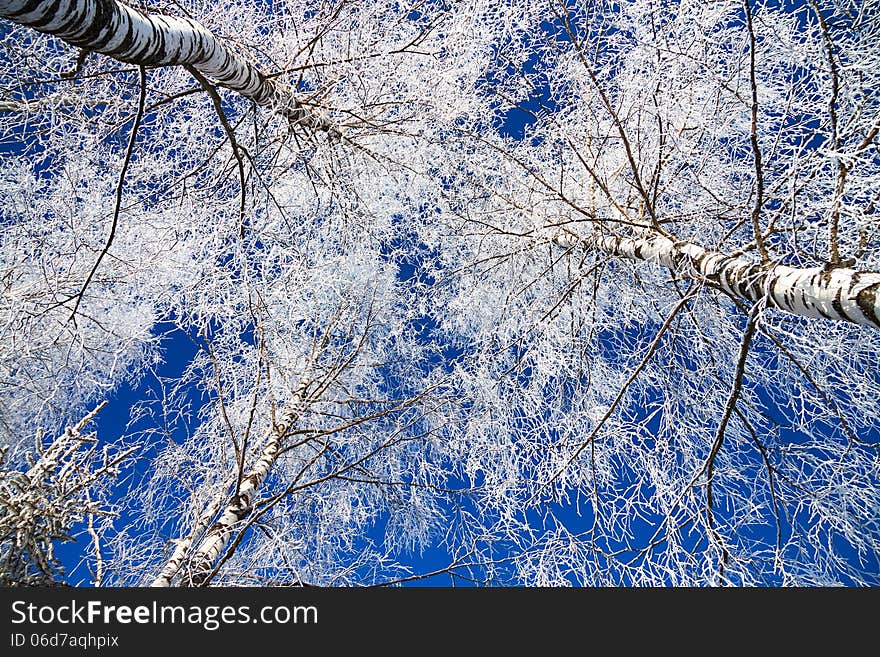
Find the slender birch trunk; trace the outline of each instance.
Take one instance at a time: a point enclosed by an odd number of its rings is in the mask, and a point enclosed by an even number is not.
[[[284,438],[302,411],[300,402],[285,413],[280,424],[274,427],[267,442],[255,464],[242,480],[237,495],[223,507],[221,500],[216,498],[208,507],[187,537],[176,542],[175,549],[160,573],[151,583],[150,587],[169,587],[179,571],[187,564],[186,585],[201,586],[209,580],[217,562],[233,535],[237,525],[245,519],[251,510],[258,490],[276,462]],[[202,532],[205,532],[192,554],[188,555],[193,544]],[[205,531],[211,521],[222,508],[219,518]]]
[[[796,268],[778,264],[765,267],[742,256],[732,256],[706,249],[687,241],[675,241],[658,234],[637,238],[595,234],[585,237],[578,237],[568,232],[556,233],[554,240],[569,246],[577,242],[615,256],[658,264],[680,274],[715,284],[735,296],[754,302],[765,300],[771,306],[801,316],[846,321],[865,326],[880,327],[880,272],[862,272],[846,267],[830,267]]]
[[[223,506],[223,494],[218,494],[208,505],[186,538],[174,540],[175,546],[173,553],[163,567],[160,573],[151,583],[150,587],[170,587],[173,579],[182,568],[188,553],[193,543],[208,527],[213,519]]]
[[[230,89],[282,115],[291,123],[327,132],[332,138],[340,138],[340,133],[332,123],[303,107],[290,88],[267,77],[253,65],[229,49],[200,23],[187,18],[146,14],[114,0],[0,0],[0,16],[47,34],[51,34],[74,46],[107,55],[119,61],[145,66],[191,65],[200,73],[220,86]]]
[[[283,433],[273,432],[270,440],[263,450],[254,466],[241,483],[238,494],[224,509],[220,517],[209,529],[189,561],[187,584],[200,586],[206,583],[214,569],[216,562],[231,538],[237,524],[244,520],[252,508],[255,495],[274,464],[281,447]]]

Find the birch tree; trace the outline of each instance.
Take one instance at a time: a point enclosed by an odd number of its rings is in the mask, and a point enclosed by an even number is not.
[[[520,21],[500,46],[482,86],[483,111],[460,119],[454,133],[463,155],[452,167],[462,172],[443,195],[449,221],[445,234],[430,226],[422,233],[436,245],[438,278],[451,267],[462,274],[437,289],[449,294],[436,321],[463,341],[460,379],[481,403],[461,426],[461,440],[476,446],[486,432],[519,438],[513,454],[491,449],[495,463],[473,459],[474,473],[504,472],[517,486],[487,486],[487,504],[518,550],[522,578],[546,584],[581,582],[613,584],[872,584],[877,576],[877,271],[875,204],[878,196],[877,3],[583,3],[549,2],[516,8]],[[549,503],[555,510],[536,532],[533,514]],[[509,516],[513,500],[529,500],[513,522]]]
[[[106,403],[102,403],[78,422],[50,441],[45,449],[41,430],[33,437],[37,453],[29,452],[29,467],[22,471],[7,467],[11,459],[8,447],[3,448],[0,475],[0,558],[3,586],[50,586],[65,582],[64,566],[56,555],[56,546],[60,541],[71,540],[72,529],[79,524],[84,524],[91,540],[90,551],[94,557],[93,585],[101,586],[104,573],[101,552],[101,537],[110,520],[116,516],[115,505],[109,499],[112,495],[112,480],[120,474],[120,464],[128,460],[135,448],[113,449],[106,445],[99,449],[95,434],[83,432]]]

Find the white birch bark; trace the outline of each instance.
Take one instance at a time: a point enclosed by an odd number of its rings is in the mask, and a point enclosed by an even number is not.
[[[284,116],[289,122],[324,131],[332,138],[340,138],[339,130],[325,118],[305,109],[288,87],[266,76],[253,65],[229,49],[200,23],[187,18],[146,14],[113,0],[0,0],[0,16],[42,32],[56,36],[69,44],[106,55],[123,62],[146,66],[189,65],[220,86],[228,88]]]
[[[275,461],[281,446],[280,434],[273,433],[271,440],[265,447],[253,468],[243,480],[238,494],[224,509],[220,517],[210,528],[190,559],[189,583],[199,587],[207,581],[218,559],[232,536],[235,526],[244,519],[252,508],[254,497]]]
[[[171,556],[163,567],[159,575],[151,582],[150,586],[159,588],[164,587],[170,587],[173,579],[181,569],[193,543],[207,528],[222,506],[222,498],[219,494],[211,501],[186,538],[174,540],[175,546]]]
[[[232,537],[237,525],[244,520],[252,508],[256,494],[274,464],[281,449],[283,439],[302,411],[301,404],[297,404],[283,415],[281,423],[274,427],[266,444],[255,464],[241,482],[237,496],[227,504],[219,518],[207,531],[188,561],[189,565],[187,583],[196,586],[201,586],[206,582],[215,568],[215,564]],[[181,554],[176,549],[172,559],[179,559],[176,563],[168,562],[162,573],[173,568],[179,569],[185,552],[189,547],[189,543],[180,546]],[[171,578],[164,579],[161,574],[151,585],[156,586],[170,586]]]
[[[880,327],[880,272],[862,272],[846,267],[826,267],[796,268],[779,264],[765,267],[742,256],[732,256],[706,249],[687,241],[675,241],[659,234],[638,238],[594,234],[587,237],[579,237],[567,232],[556,232],[553,240],[571,247],[576,241],[614,256],[658,264],[680,274],[715,284],[734,296],[756,302],[766,299],[768,305],[801,316],[846,321],[865,326]]]

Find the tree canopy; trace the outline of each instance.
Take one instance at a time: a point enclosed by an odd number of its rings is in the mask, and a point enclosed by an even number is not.
[[[5,447],[0,484],[0,553],[4,582],[103,585],[389,585],[420,579],[438,584],[868,586],[880,585],[880,229],[876,206],[880,199],[880,4],[875,0],[749,0],[722,2],[635,0],[387,0],[162,2],[0,0],[0,223],[0,441]],[[74,538],[77,568],[60,568],[55,543]],[[104,401],[125,410],[121,423],[91,412]]]

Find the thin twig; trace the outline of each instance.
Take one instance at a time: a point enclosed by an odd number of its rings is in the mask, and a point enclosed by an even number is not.
[[[756,77],[756,39],[753,24],[750,0],[745,0],[745,10],[750,43],[750,70],[751,102],[751,119],[750,136],[754,159],[756,182],[756,197],[754,206],[751,214],[753,230],[757,247],[762,259],[762,263],[767,264],[771,260],[763,240],[763,236],[760,226],[760,216],[763,204],[764,186],[761,152],[757,134],[758,128],[758,99]]]
[[[246,180],[245,166],[241,153],[244,149],[240,147],[235,137],[234,131],[229,123],[222,106],[221,98],[215,88],[192,65],[186,65],[185,69],[197,80],[209,95],[218,117],[230,143],[238,167],[240,182],[240,194],[239,223],[240,237],[244,238],[245,230]]]
[[[124,181],[130,162],[140,125],[144,112],[147,88],[146,83],[146,71],[143,65],[139,69],[140,88],[138,106],[131,131],[125,156],[116,187],[114,211],[109,234],[104,246],[84,283],[81,289],[75,296],[76,302],[69,318],[75,322],[75,316],[86,290],[104,257],[108,252],[116,233],[122,200]]]
[[[704,468],[707,478],[707,522],[709,530],[719,545],[721,541],[715,528],[713,508],[713,482],[715,461],[723,445],[726,431],[731,415],[735,408],[742,386],[746,362],[751,343],[755,332],[760,311],[763,307],[763,303],[756,303],[750,312],[742,340],[733,382],[722,417],[717,428],[713,445]],[[719,577],[723,579],[725,567],[730,557],[727,548],[722,545],[722,562],[719,569]]]

